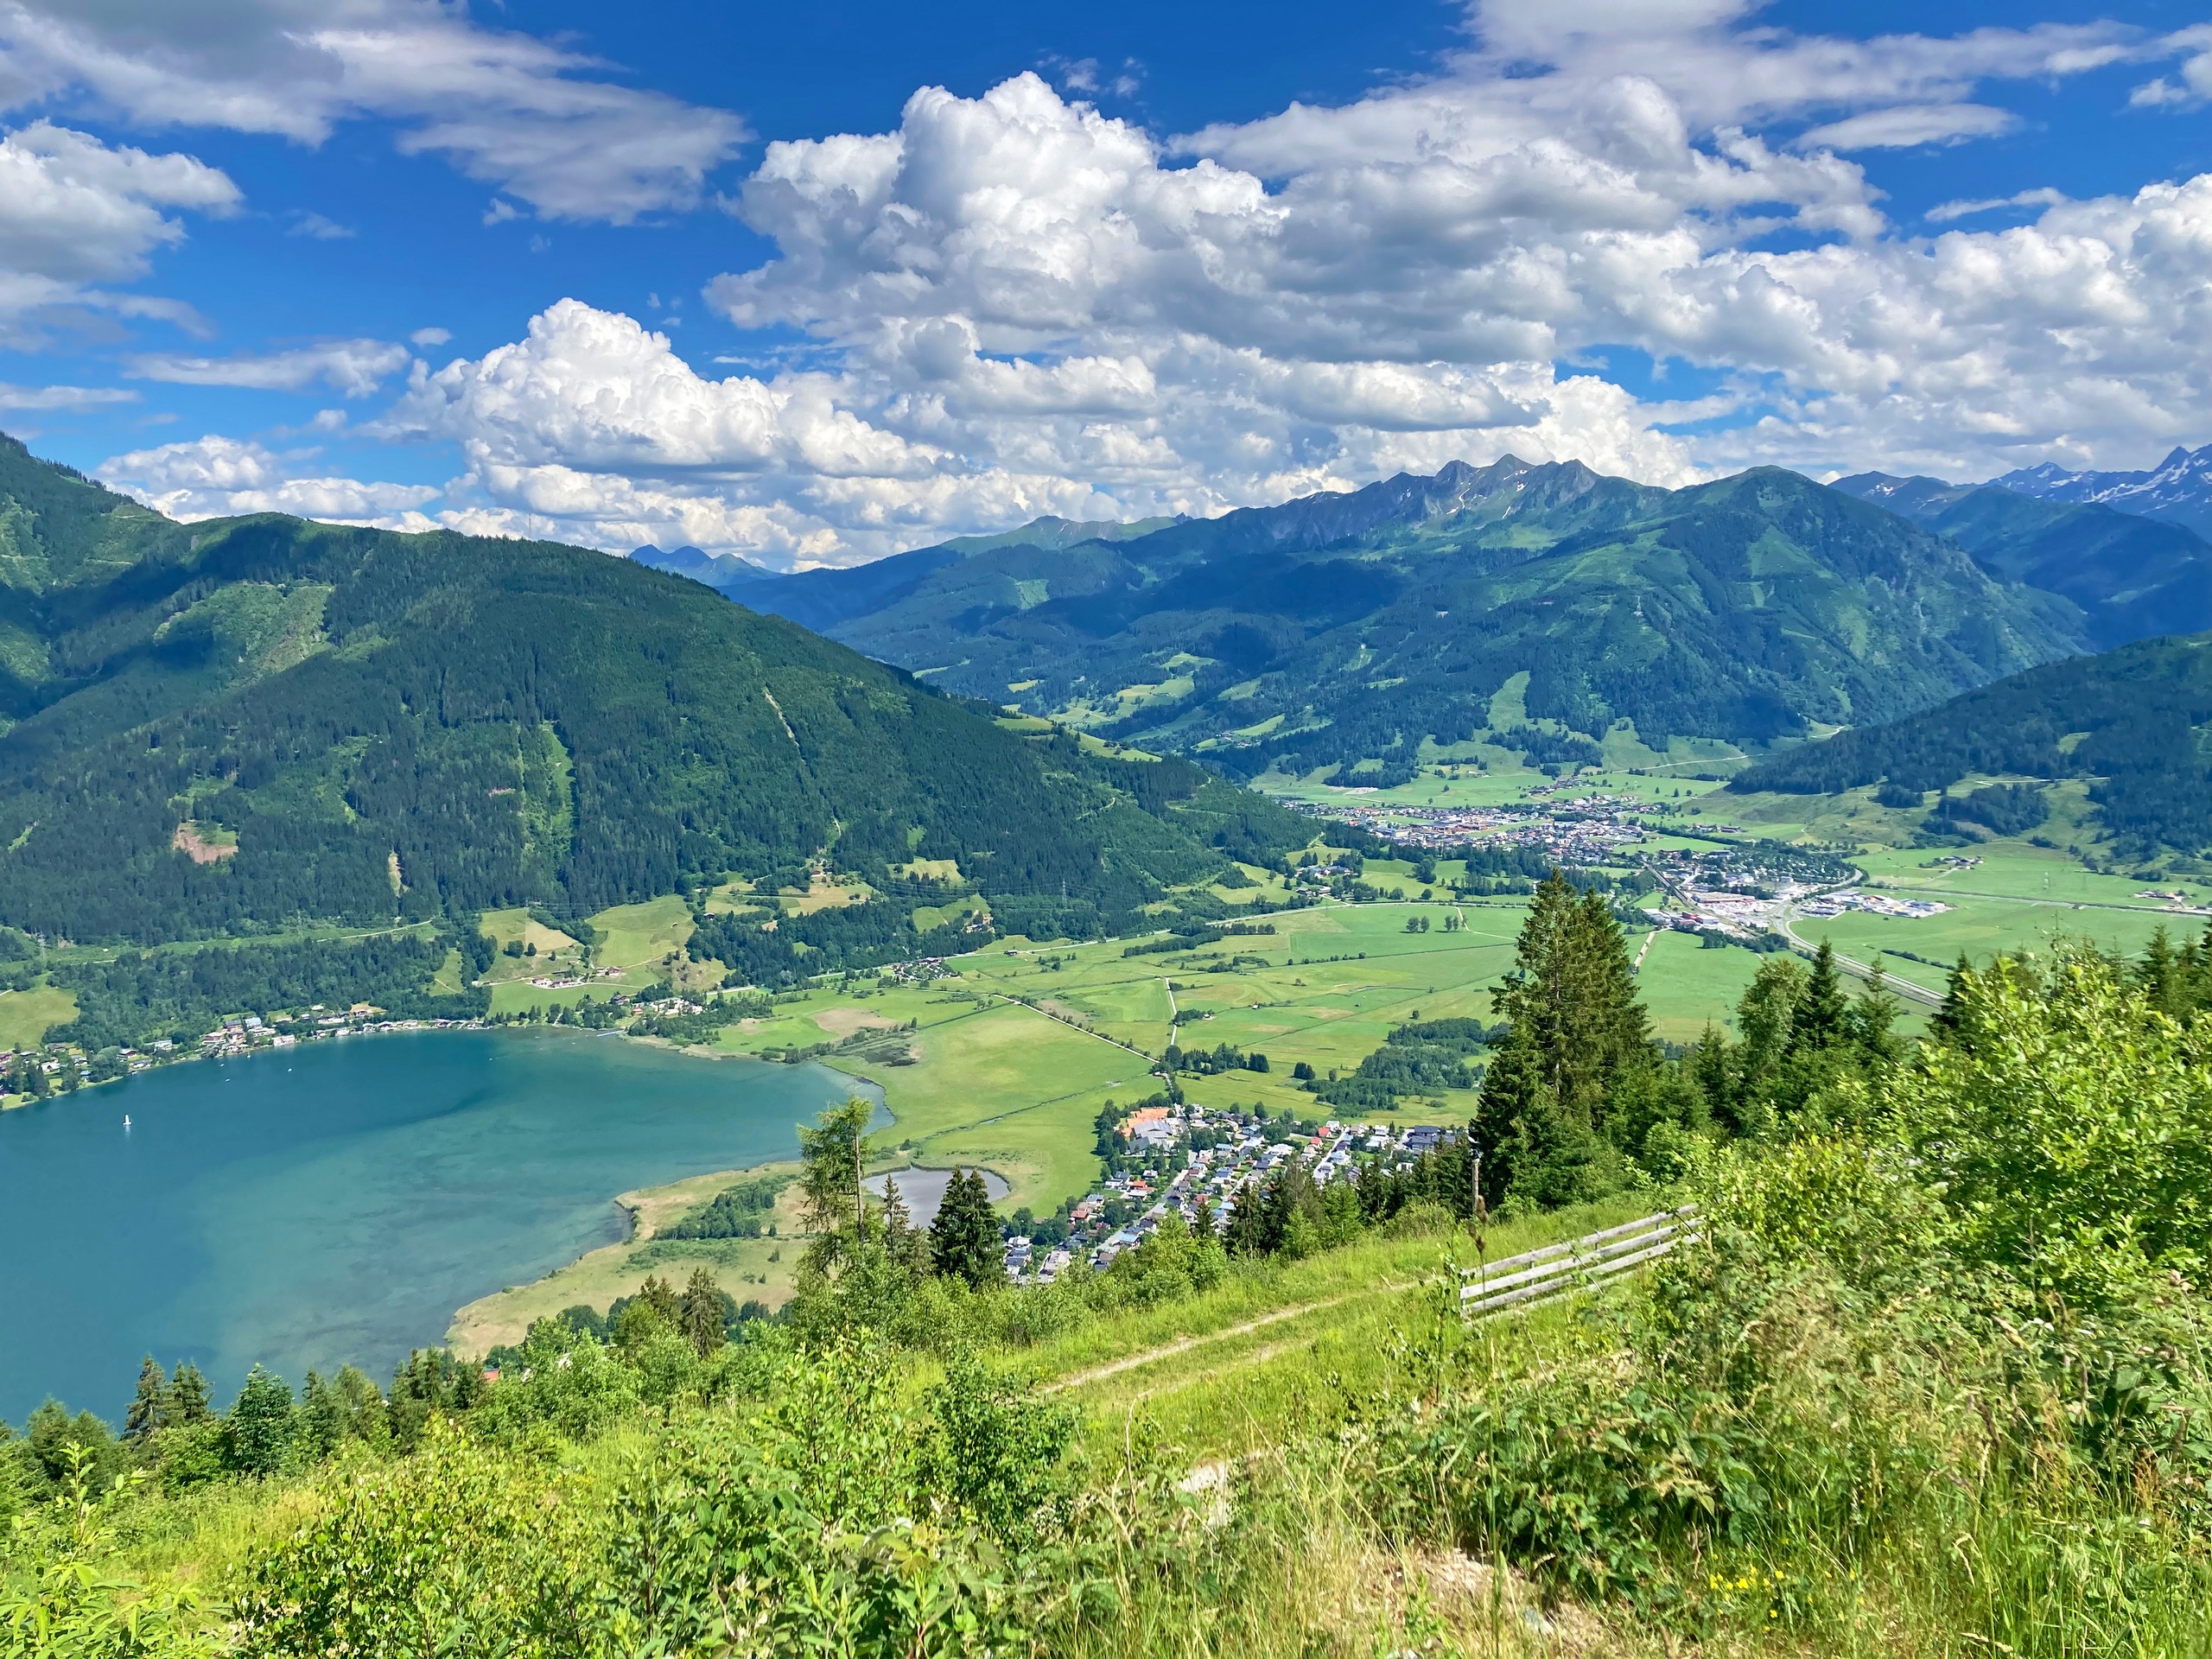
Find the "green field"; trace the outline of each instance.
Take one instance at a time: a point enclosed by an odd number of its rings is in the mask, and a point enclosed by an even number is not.
[[[1277,935],[1231,938],[1198,951],[1124,957],[1125,939],[1051,946],[1006,939],[950,963],[957,977],[914,988],[861,976],[849,990],[829,985],[779,1001],[772,1014],[726,1028],[715,1052],[741,1054],[816,1049],[913,1021],[912,1064],[891,1065],[831,1052],[825,1062],[880,1086],[896,1123],[886,1136],[899,1160],[934,1166],[978,1162],[1005,1176],[1014,1189],[1009,1203],[1047,1211],[1096,1179],[1094,1121],[1106,1100],[1141,1098],[1162,1086],[1150,1071],[1169,1042],[1172,1010],[1199,1014],[1177,1028],[1183,1046],[1265,1052],[1273,1070],[1185,1077],[1186,1094],[1201,1103],[1252,1103],[1322,1116],[1330,1109],[1292,1081],[1293,1064],[1349,1072],[1397,1025],[1415,1015],[1492,1017],[1487,989],[1509,965],[1524,908],[1519,900],[1488,900],[1458,907],[1466,931],[1442,931],[1451,906],[1414,902],[1327,906],[1273,915]],[[494,1009],[575,1001],[585,990],[550,991],[508,980],[494,988]],[[1473,1097],[1402,1102],[1408,1121],[1464,1120]],[[1430,921],[1427,934],[1404,931],[1414,914]]]
[[[690,916],[683,899],[676,895],[669,895],[641,904],[617,906],[601,912],[589,920],[601,937],[594,954],[598,966],[623,968],[626,973],[665,974],[681,955],[691,932]]]
[[[1751,980],[1762,958],[1750,950],[1736,947],[1707,948],[1698,937],[1663,931],[1652,937],[1638,974],[1639,992],[1651,1015],[1654,1035],[1680,1044],[1694,1040],[1708,1024],[1728,1027],[1735,1003]]]
[[[0,992],[0,1046],[11,1049],[38,1047],[49,1028],[68,1023],[77,1017],[77,1001],[72,992],[40,983],[24,990]]]
[[[458,1310],[446,1337],[449,1344],[464,1352],[480,1356],[497,1344],[520,1343],[531,1322],[583,1304],[603,1314],[616,1298],[633,1294],[648,1274],[680,1281],[701,1266],[739,1303],[755,1299],[778,1307],[790,1296],[801,1249],[796,1189],[785,1188],[771,1216],[776,1236],[762,1238],[667,1241],[654,1249],[652,1234],[682,1214],[710,1199],[740,1177],[798,1167],[772,1165],[753,1171],[715,1173],[619,1196],[617,1201],[631,1211],[636,1226],[632,1240],[600,1247],[569,1265],[529,1285],[506,1287]]]
[[[1183,1076],[1185,1095],[1204,1106],[1251,1105],[1320,1117],[1331,1110],[1292,1079],[1300,1061],[1323,1077],[1350,1073],[1399,1025],[1417,1017],[1495,1017],[1489,992],[1510,965],[1526,904],[1516,898],[1425,902],[1409,860],[1368,859],[1365,880],[1405,899],[1270,911],[1287,896],[1281,877],[1254,868],[1255,888],[1221,890],[1224,899],[1251,901],[1277,932],[1208,940],[1200,949],[1128,957],[1128,938],[1071,944],[1006,938],[951,962],[952,977],[918,988],[864,975],[779,1000],[772,1014],[725,1029],[716,1051],[743,1055],[830,1048],[825,1061],[880,1086],[895,1122],[896,1159],[931,1166],[977,1162],[1007,1178],[1014,1204],[1046,1211],[1094,1181],[1093,1121],[1106,1100],[1141,1098],[1161,1086],[1149,1073],[1167,1046],[1267,1053],[1271,1070]],[[2094,873],[2064,851],[2012,840],[1960,850],[1982,861],[1965,871],[1940,862],[1945,852],[1880,847],[1856,856],[1871,885],[1952,905],[1943,916],[1909,920],[1855,915],[1793,924],[1808,944],[1827,937],[1844,953],[1937,992],[1957,955],[2043,946],[2055,931],[2090,937],[2113,949],[2139,951],[2159,925],[2193,932],[2202,922],[2141,898],[2142,880]],[[621,977],[558,990],[531,987],[526,978],[580,961],[581,953],[498,961],[492,974],[495,1013],[574,1002],[665,976],[710,975],[683,954],[690,924],[681,900],[670,898],[599,913],[593,968],[620,968]],[[1630,940],[1656,1037],[1687,1044],[1712,1025],[1726,1026],[1761,959],[1744,948],[1707,948],[1692,935],[1637,933]],[[1498,800],[1520,798],[1548,780],[1533,771],[1458,773],[1448,758],[1392,797],[1444,787]],[[1579,786],[1688,800],[1714,785],[1593,772]],[[1475,1103],[1469,1090],[1400,1100],[1399,1121],[1464,1122]],[[891,1065],[834,1048],[912,1021],[911,1064]],[[1728,796],[1703,804],[1707,822],[1751,820],[1745,799]],[[498,917],[501,934],[529,937],[519,912]],[[1784,803],[1803,809],[1798,798],[1749,798],[1749,806]],[[1437,868],[1438,892],[1459,872],[1448,860]],[[1926,1016],[1917,1007],[1904,1014],[1907,1031]],[[1406,931],[1408,918],[1425,918],[1428,931]],[[1792,826],[1745,823],[1757,834]]]
[[[1942,900],[1955,906],[1947,913],[1925,918],[1896,918],[1862,914],[1796,920],[1792,930],[1804,941],[1829,940],[1838,950],[1865,963],[1886,951],[1885,971],[1936,991],[1943,988],[1950,966],[1962,952],[1978,962],[2000,950],[2046,948],[2054,937],[2086,938],[2111,950],[2139,954],[2161,926],[2177,938],[2197,932],[2204,920],[2145,909],[2098,908],[2068,902],[1953,897]],[[1900,952],[1910,951],[1927,961],[1906,960]]]

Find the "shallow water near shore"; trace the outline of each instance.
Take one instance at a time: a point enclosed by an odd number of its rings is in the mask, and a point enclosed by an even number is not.
[[[693,1058],[620,1039],[569,1033],[434,1032],[354,1037],[226,1060],[178,1065],[0,1116],[0,1417],[16,1421],[48,1394],[118,1421],[146,1352],[168,1366],[191,1357],[226,1405],[257,1359],[298,1385],[310,1366],[327,1374],[351,1361],[384,1382],[411,1347],[438,1344],[454,1310],[481,1295],[535,1279],[624,1234],[615,1193],[792,1154],[797,1127],[855,1085],[826,1068]]]

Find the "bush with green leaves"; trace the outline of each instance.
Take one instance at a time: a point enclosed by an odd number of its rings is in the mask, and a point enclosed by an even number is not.
[[[2212,1198],[2212,1024],[2176,1024],[2113,962],[2071,946],[2043,961],[2001,963],[1961,976],[1943,1029],[1907,1064],[1843,1083],[1845,1128],[1703,1154],[1693,1176],[1700,1236],[1661,1264],[1643,1301],[1541,1352],[1486,1338],[1459,1353],[1460,1373],[1426,1399],[1383,1408],[1370,1425],[1373,1513],[1397,1536],[1441,1539],[1525,1567],[1554,1591],[1710,1618],[1740,1582],[1765,1586],[1775,1619],[1840,1619],[1875,1578],[1985,1641],[2019,1652],[2087,1653],[2094,1631],[2182,1630],[2212,1595],[2212,1313],[2201,1274]]]
[[[257,1564],[238,1607],[244,1653],[274,1656],[478,1651],[539,1654],[834,1652],[858,1655],[966,1655],[1025,1648],[1062,1598],[1073,1492],[1065,1460],[1071,1420],[963,1360],[918,1402],[904,1387],[888,1350],[866,1342],[755,1355],[738,1408],[680,1408],[658,1433],[626,1443],[612,1475],[597,1480],[565,1459],[514,1456],[454,1426],[434,1424],[416,1456],[397,1465],[367,1463],[337,1472],[315,1519]]]

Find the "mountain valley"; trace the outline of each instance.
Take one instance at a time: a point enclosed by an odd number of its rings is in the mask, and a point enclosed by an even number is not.
[[[742,602],[793,618],[947,688],[1122,738],[1201,756],[1231,776],[1378,767],[1382,781],[1409,776],[1424,747],[1491,737],[1539,762],[1593,760],[1607,734],[1620,730],[1656,760],[1682,739],[1759,747],[1815,731],[1888,719],[2092,643],[2094,627],[2082,603],[1987,570],[1958,543],[1795,474],[1768,468],[1672,493],[1600,475],[1576,463],[1531,467],[1509,458],[1483,469],[1454,463],[1431,479],[1401,476],[1355,491],[1084,541],[1056,521],[1033,542],[1018,533],[746,586]]]

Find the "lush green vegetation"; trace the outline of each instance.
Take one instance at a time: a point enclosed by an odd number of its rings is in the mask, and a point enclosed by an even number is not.
[[[1487,1048],[1493,1033],[1478,1020],[1468,1018],[1409,1021],[1389,1031],[1382,1046],[1367,1055],[1351,1076],[1317,1085],[1315,1092],[1332,1105],[1360,1113],[1392,1109],[1403,1096],[1432,1094],[1443,1090],[1471,1090],[1475,1085],[1478,1072],[1468,1063]]]
[[[702,1205],[658,1230],[656,1236],[679,1239],[755,1238],[762,1236],[774,1211],[778,1195],[786,1183],[782,1178],[756,1177],[733,1184]]]
[[[1277,854],[1308,833],[1268,804],[1181,764],[1165,766],[1020,730],[790,626],[728,606],[693,583],[571,548],[441,535],[402,536],[266,517],[194,526],[189,533],[9,443],[0,446],[0,497],[18,554],[0,617],[22,644],[0,669],[0,914],[46,938],[146,942],[295,928],[302,918],[370,926],[537,903],[552,918],[823,861],[897,893],[896,870],[918,859],[944,861],[1021,928],[1084,936],[1178,886],[1226,871],[1231,855]],[[910,899],[820,942],[831,958],[877,956],[912,944]]]
[[[2106,653],[2033,668],[1902,720],[1851,730],[1772,759],[1737,775],[1732,791],[1833,794],[1885,781],[1908,791],[1942,790],[1973,777],[2047,779],[2087,779],[2096,823],[2124,856],[2143,857],[2164,849],[2194,855],[2212,843],[2212,766],[2203,752],[2202,730],[2212,720],[2212,638],[2147,640]]]
[[[1480,737],[1548,765],[1595,761],[1619,721],[1659,750],[1675,734],[1762,744],[1807,726],[1885,720],[2087,643],[2080,613],[2069,602],[1994,580],[1957,546],[1892,514],[1776,469],[1671,493],[1598,476],[1577,463],[1530,467],[1510,460],[1171,526],[1124,540],[922,550],[854,571],[811,573],[744,589],[744,603],[781,612],[952,688],[1211,759],[1240,777],[1379,760],[1382,785],[1408,778],[1421,743]]]
[[[1168,1224],[1103,1274],[1020,1290],[962,1269],[963,1217],[924,1234],[860,1197],[866,1109],[828,1115],[800,1179],[817,1220],[799,1297],[783,1319],[738,1319],[709,1282],[655,1283],[608,1320],[542,1320],[490,1383],[443,1354],[418,1354],[384,1390],[352,1371],[293,1392],[263,1372],[219,1415],[193,1372],[148,1367],[122,1437],[55,1406],[0,1452],[0,1503],[16,1514],[0,1563],[0,1653],[48,1656],[416,1652],[1254,1653],[1535,1649],[1565,1635],[1579,1651],[2202,1656],[2212,1575],[2212,1306],[2202,1290],[2212,1208],[2207,956],[2201,944],[2126,965],[2079,949],[1961,971],[1932,1039],[1910,1052],[1847,1053],[1770,1032],[1723,1051],[1743,1127],[1698,1128],[1665,1195],[1695,1199],[1700,1235],[1607,1310],[1463,1328],[1428,1294],[1355,1281],[1428,1251],[1479,1248],[1446,1212],[1473,1199],[1464,1158],[1312,1192],[1287,1171],[1231,1220],[1232,1249]],[[1523,953],[1530,979],[1616,1021],[1597,918],[1560,893]],[[1789,1027],[1848,1027],[1853,1008],[1800,971]],[[1599,1122],[1646,1091],[1623,1039]],[[1188,1430],[1183,1445],[1141,1422],[1147,1393]],[[1313,1369],[1343,1354],[1359,1386],[1327,1386]],[[1248,1455],[1192,1469],[1193,1447],[1228,1444]],[[1363,1333],[1355,1358],[1327,1336],[1339,1324]]]
[[[167,1038],[188,1043],[243,1011],[306,1013],[317,1007],[342,1010],[367,1002],[397,1018],[475,1018],[484,1014],[489,999],[481,989],[438,996],[429,982],[458,944],[455,938],[428,930],[376,935],[356,940],[315,940],[155,952],[124,951],[111,960],[73,962],[51,969],[51,981],[75,995],[77,1020],[49,1034],[53,1040],[77,1042],[88,1051]]]
[[[1491,1202],[1508,1207],[1555,1207],[1675,1178],[1701,1144],[1802,1133],[1849,1109],[1839,1103],[1852,1084],[1894,1062],[1897,1003],[1877,982],[1853,998],[1843,992],[1830,947],[1822,943],[1808,967],[1783,955],[1763,961],[1738,1003],[1734,1037],[1716,1024],[1671,1058],[1651,1039],[1621,929],[1600,898],[1556,878],[1541,888],[1518,941],[1516,966],[1493,995],[1507,1025],[1483,1082],[1474,1130],[1485,1152],[1482,1184]]]

